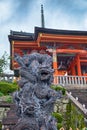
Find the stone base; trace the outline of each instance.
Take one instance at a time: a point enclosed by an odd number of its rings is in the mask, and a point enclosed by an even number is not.
[[[18,121],[18,123],[11,129],[14,130],[39,130],[38,122],[33,118],[27,118],[29,119],[25,118],[27,119],[22,119]]]

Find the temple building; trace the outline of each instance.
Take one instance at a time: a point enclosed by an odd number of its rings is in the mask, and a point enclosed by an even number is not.
[[[11,70],[14,70],[16,73],[19,67],[19,66],[15,60],[14,62],[14,54],[17,53],[21,56],[22,56],[25,54],[29,54],[33,51],[36,51],[40,53],[46,53],[52,56],[53,58],[53,67],[55,71],[54,74],[55,76],[62,75],[82,76],[87,76],[87,31],[64,30],[60,30],[54,29],[45,28],[44,13],[43,9],[43,5],[41,5],[41,27],[35,27],[34,32],[35,33],[29,33],[23,32],[11,31],[9,36],[8,36],[10,43],[10,54],[11,58],[10,65]]]
[[[11,70],[18,70],[19,65],[18,65],[16,61],[14,61],[14,54],[17,53],[21,56],[25,54],[29,54],[33,51],[36,51],[40,53],[46,53],[52,56],[53,58],[53,65],[54,71],[55,69],[54,75],[64,75],[66,74],[76,76],[87,76],[87,31],[78,31],[66,30],[62,30],[50,29],[42,27],[35,27],[35,29],[34,33],[30,33],[22,32],[11,31],[9,36],[8,36],[10,43],[10,56],[12,57],[11,59],[10,66]]]

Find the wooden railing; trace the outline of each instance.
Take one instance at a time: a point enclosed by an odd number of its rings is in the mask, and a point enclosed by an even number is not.
[[[54,76],[54,84],[68,85],[87,85],[87,76]]]
[[[4,74],[0,74],[0,81],[4,81],[3,80],[5,81],[12,82],[14,77],[14,74],[8,74],[2,73]]]

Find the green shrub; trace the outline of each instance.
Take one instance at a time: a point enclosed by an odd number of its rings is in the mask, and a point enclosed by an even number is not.
[[[57,128],[58,130],[63,126],[62,123],[57,123]]]
[[[2,130],[2,123],[0,121],[0,130]]]
[[[4,95],[1,91],[0,93],[0,97],[4,96]]]
[[[61,114],[57,112],[53,112],[52,115],[52,116],[56,118],[57,122],[57,128],[58,130],[63,126],[62,121],[63,121],[63,117],[62,114]]]
[[[0,101],[3,102],[9,103],[13,103],[13,99],[11,95],[8,95],[0,97]]]
[[[61,90],[63,95],[65,95],[66,89],[61,86],[56,85],[52,85],[51,88],[57,91],[60,91]]]
[[[55,112],[54,113],[53,111],[52,116],[55,117],[59,124],[60,123],[61,123],[63,119],[62,114]]]
[[[6,101],[8,103],[12,103],[13,101],[12,97],[11,96],[7,96]]]
[[[18,90],[18,85],[13,83],[4,82],[0,82],[0,92],[4,94],[5,95],[7,95],[14,92],[14,91]]]
[[[17,82],[15,81],[11,84],[16,85],[17,85]]]
[[[66,118],[65,116],[66,120],[66,129],[68,130],[70,127],[74,130],[77,128],[79,128],[79,130],[82,130],[83,127],[85,127],[84,116],[74,104],[70,101],[69,102],[67,105],[66,110]]]

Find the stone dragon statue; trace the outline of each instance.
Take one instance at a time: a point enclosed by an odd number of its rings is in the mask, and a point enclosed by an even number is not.
[[[56,119],[51,115],[53,111],[54,107],[54,102],[55,104],[56,99],[60,99],[62,95],[61,92],[58,92],[50,88],[51,85],[53,81],[53,74],[54,70],[52,68],[52,57],[47,54],[41,54],[37,53],[33,52],[35,53],[28,54],[21,57],[17,54],[15,54],[15,59],[19,64],[21,66],[19,71],[21,79],[18,81],[18,85],[20,86],[20,90],[14,93],[13,97],[16,104],[17,110],[17,114],[19,118],[19,119],[18,123],[14,126],[13,130],[57,130],[56,123]]]

